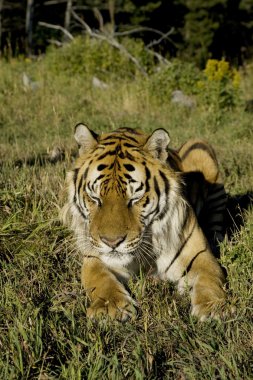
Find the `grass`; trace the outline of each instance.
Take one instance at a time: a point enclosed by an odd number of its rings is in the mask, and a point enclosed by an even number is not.
[[[135,321],[122,324],[110,321],[92,322],[86,319],[87,300],[80,283],[80,261],[75,251],[71,234],[58,221],[58,210],[61,205],[65,174],[72,164],[70,152],[74,149],[73,126],[80,121],[84,121],[97,131],[108,130],[121,126],[142,127],[146,132],[162,126],[170,132],[173,146],[178,146],[191,136],[200,136],[208,139],[217,151],[228,192],[234,195],[253,190],[253,151],[252,114],[244,112],[243,100],[252,97],[253,71],[250,65],[242,80],[238,104],[232,109],[218,109],[213,103],[207,104],[196,94],[197,106],[190,111],[170,103],[169,95],[162,95],[166,82],[155,93],[151,85],[156,76],[115,79],[115,74],[107,79],[109,86],[106,91],[91,86],[92,73],[71,75],[66,71],[50,70],[50,60],[46,57],[36,62],[12,61],[8,63],[0,60],[0,126],[1,130],[0,159],[1,164],[0,183],[0,263],[1,269],[0,288],[0,379],[7,379],[174,379],[178,380],[193,379],[252,379],[253,375],[253,312],[252,272],[253,268],[253,212],[249,209],[244,215],[244,226],[221,245],[221,263],[227,269],[229,286],[228,297],[236,306],[236,312],[224,320],[200,323],[189,315],[190,302],[188,297],[181,297],[170,284],[143,277],[132,281],[131,288],[140,306],[140,313]],[[64,161],[53,164],[40,165],[37,156],[51,150],[56,146],[64,146],[68,154]],[[35,91],[24,89],[22,82],[23,70],[42,85]],[[35,157],[34,164],[17,165],[17,160],[25,163],[31,157]],[[194,89],[188,87],[189,94]]]

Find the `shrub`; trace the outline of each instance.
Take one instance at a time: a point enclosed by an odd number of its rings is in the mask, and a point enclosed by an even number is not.
[[[128,55],[123,50],[127,51],[131,55],[136,58],[145,71],[147,71],[154,66],[154,60],[151,54],[146,51],[142,41],[125,38],[120,42],[123,48],[120,50],[111,45],[109,42],[88,37],[79,36],[70,43],[60,48],[50,47],[45,59],[51,69],[56,73],[65,72],[69,75],[73,75],[78,74],[84,76],[91,76],[98,75],[100,79],[107,79],[108,77],[117,78],[134,78],[138,70],[137,66],[130,60]]]
[[[209,59],[203,72],[203,78],[198,84],[200,96],[201,95],[206,103],[209,104],[213,103],[218,109],[230,108],[235,106],[239,99],[239,95],[240,75],[237,70],[232,68],[228,62],[224,60],[219,61],[214,59]]]

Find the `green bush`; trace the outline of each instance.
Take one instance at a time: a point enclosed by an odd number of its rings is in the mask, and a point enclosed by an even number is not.
[[[50,47],[45,59],[47,64],[50,66],[50,70],[56,73],[60,73],[64,72],[69,75],[74,75],[78,74],[84,76],[91,76],[98,75],[100,79],[107,79],[108,77],[117,78],[130,78],[135,77],[139,70],[137,66],[129,57],[130,55],[136,58],[142,68],[147,71],[154,66],[154,60],[152,55],[146,51],[142,41],[125,38],[120,41],[123,50],[121,50],[111,45],[108,41],[91,38],[87,37],[78,37],[70,43],[65,45],[61,48]]]
[[[190,63],[188,63],[175,59],[170,63],[158,69],[156,73],[154,73],[150,79],[149,84],[151,92],[157,95],[161,102],[171,99],[171,93],[175,90],[181,90],[187,94],[194,94],[198,92],[197,83],[201,77],[201,72],[197,67]]]

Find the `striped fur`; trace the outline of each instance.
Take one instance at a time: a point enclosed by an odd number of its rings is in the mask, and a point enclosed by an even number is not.
[[[208,243],[199,225],[195,214],[185,195],[185,187],[182,174],[167,164],[169,137],[165,130],[159,129],[147,136],[141,132],[125,128],[99,136],[90,131],[86,126],[79,124],[76,128],[75,136],[80,148],[80,156],[77,160],[74,170],[68,175],[68,187],[69,199],[63,210],[64,219],[69,221],[76,236],[79,249],[83,253],[82,283],[90,297],[91,303],[86,314],[92,318],[100,314],[108,314],[110,317],[125,320],[134,313],[133,302],[124,285],[132,274],[137,274],[140,270],[154,273],[162,279],[175,282],[182,293],[187,286],[191,291],[192,314],[202,319],[215,315],[225,300],[225,294],[222,288],[224,280],[222,271],[211,251]]]
[[[204,140],[198,139],[189,139],[177,152],[169,149],[167,162],[174,169],[183,172],[183,177],[185,184],[185,196],[193,208],[197,217],[199,224],[208,240],[209,244],[212,248],[213,252],[218,255],[219,251],[219,243],[223,240],[225,232],[224,229],[224,217],[227,201],[227,195],[221,177],[215,152],[210,144]]]

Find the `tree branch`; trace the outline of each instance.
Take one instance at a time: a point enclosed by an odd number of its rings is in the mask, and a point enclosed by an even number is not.
[[[147,45],[147,48],[149,48],[159,44],[165,39],[170,40],[168,41],[172,42],[171,39],[168,38],[170,35],[174,33],[175,29],[173,26],[168,32],[164,34],[157,40],[155,40],[151,42]]]
[[[98,39],[106,42],[119,50],[128,57],[129,60],[133,62],[142,74],[146,76],[147,74],[145,70],[134,56],[130,54],[126,48],[115,39],[111,36],[107,36],[98,32],[93,32],[87,23],[77,15],[75,11],[74,12],[72,8],[72,15],[84,28],[90,37]]]
[[[59,25],[50,24],[45,22],[40,21],[39,20],[38,25],[49,28],[57,30],[59,30],[66,36],[71,40],[75,39],[74,38],[72,34],[63,27]]]
[[[168,32],[166,33],[161,32],[161,31],[154,28],[148,27],[137,27],[139,28],[128,30],[129,31],[117,32],[116,31],[115,36],[124,36],[137,33],[144,32],[151,32],[159,35],[163,37],[168,33],[170,33],[174,32],[174,28],[170,28],[172,29]]]

